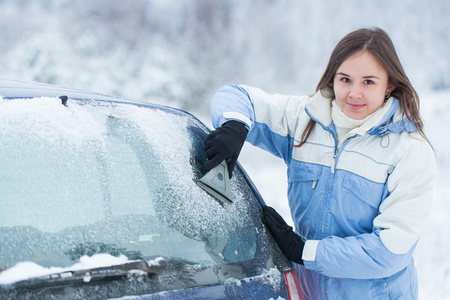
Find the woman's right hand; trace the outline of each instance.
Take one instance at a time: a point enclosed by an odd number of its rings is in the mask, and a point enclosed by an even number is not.
[[[219,165],[224,160],[226,160],[228,164],[229,177],[232,178],[232,172],[235,166],[238,157],[247,136],[248,131],[244,123],[232,120],[225,123],[220,127],[210,133],[204,141],[206,154],[208,160],[204,166],[205,170],[208,171]]]

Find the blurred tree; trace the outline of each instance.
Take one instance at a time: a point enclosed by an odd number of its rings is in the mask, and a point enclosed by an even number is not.
[[[0,76],[28,80],[35,80],[102,92],[132,98],[139,101],[164,103],[187,109],[201,108],[207,110],[211,96],[221,85],[229,83],[243,83],[259,86],[269,91],[289,93],[312,93],[335,43],[348,32],[361,27],[378,26],[386,30],[392,37],[408,74],[415,85],[424,89],[450,89],[450,58],[447,54],[450,41],[450,19],[445,16],[450,8],[450,2],[435,0],[424,2],[394,2],[387,0],[372,2],[349,0],[344,3],[321,0],[314,1],[264,0],[100,0],[96,1],[48,0],[0,0],[0,25],[2,29],[0,48]]]

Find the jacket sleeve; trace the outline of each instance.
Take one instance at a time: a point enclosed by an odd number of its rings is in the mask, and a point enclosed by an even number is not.
[[[404,154],[388,178],[387,183],[388,191],[387,196],[380,205],[378,216],[373,220],[374,228],[372,233],[364,234],[343,238],[331,236],[319,241],[307,240],[304,250],[304,262],[306,268],[315,270],[329,277],[351,278],[358,279],[383,278],[393,275],[407,266],[410,262],[417,242],[428,220],[432,205],[434,183],[436,176],[436,164],[435,155],[428,143],[422,139],[410,137],[411,142],[406,145]]]
[[[290,137],[294,135],[293,131],[297,128],[296,123],[300,112],[304,111],[305,105],[309,98],[308,96],[302,97],[289,96],[277,94],[269,94],[257,88],[245,86],[229,85],[219,90],[213,97],[211,107],[211,116],[213,125],[216,129],[228,120],[236,120],[245,123],[249,133],[247,137],[247,141],[254,145],[266,150],[279,157],[287,157],[287,153],[289,146]]]

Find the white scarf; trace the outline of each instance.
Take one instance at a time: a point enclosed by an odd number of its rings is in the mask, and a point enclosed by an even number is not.
[[[346,139],[353,136],[357,134],[363,135],[368,130],[379,123],[392,104],[392,96],[387,102],[383,104],[380,108],[371,114],[360,120],[356,120],[348,117],[340,110],[335,99],[332,100],[331,105],[331,117],[334,123],[336,130],[339,148]]]

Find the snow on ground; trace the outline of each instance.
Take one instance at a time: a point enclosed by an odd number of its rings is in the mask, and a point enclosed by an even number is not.
[[[429,224],[425,229],[417,248],[415,258],[419,276],[419,289],[420,299],[450,299],[450,237],[449,233],[450,223],[450,150],[450,137],[448,133],[450,128],[450,91],[435,93],[421,93],[421,109],[425,127],[425,131],[436,151],[438,166],[438,178],[435,191],[434,204]],[[285,219],[288,223],[293,224],[289,211],[287,200],[287,181],[286,168],[283,161],[251,145],[246,143],[240,156],[239,161],[250,176],[268,205],[273,206]]]

